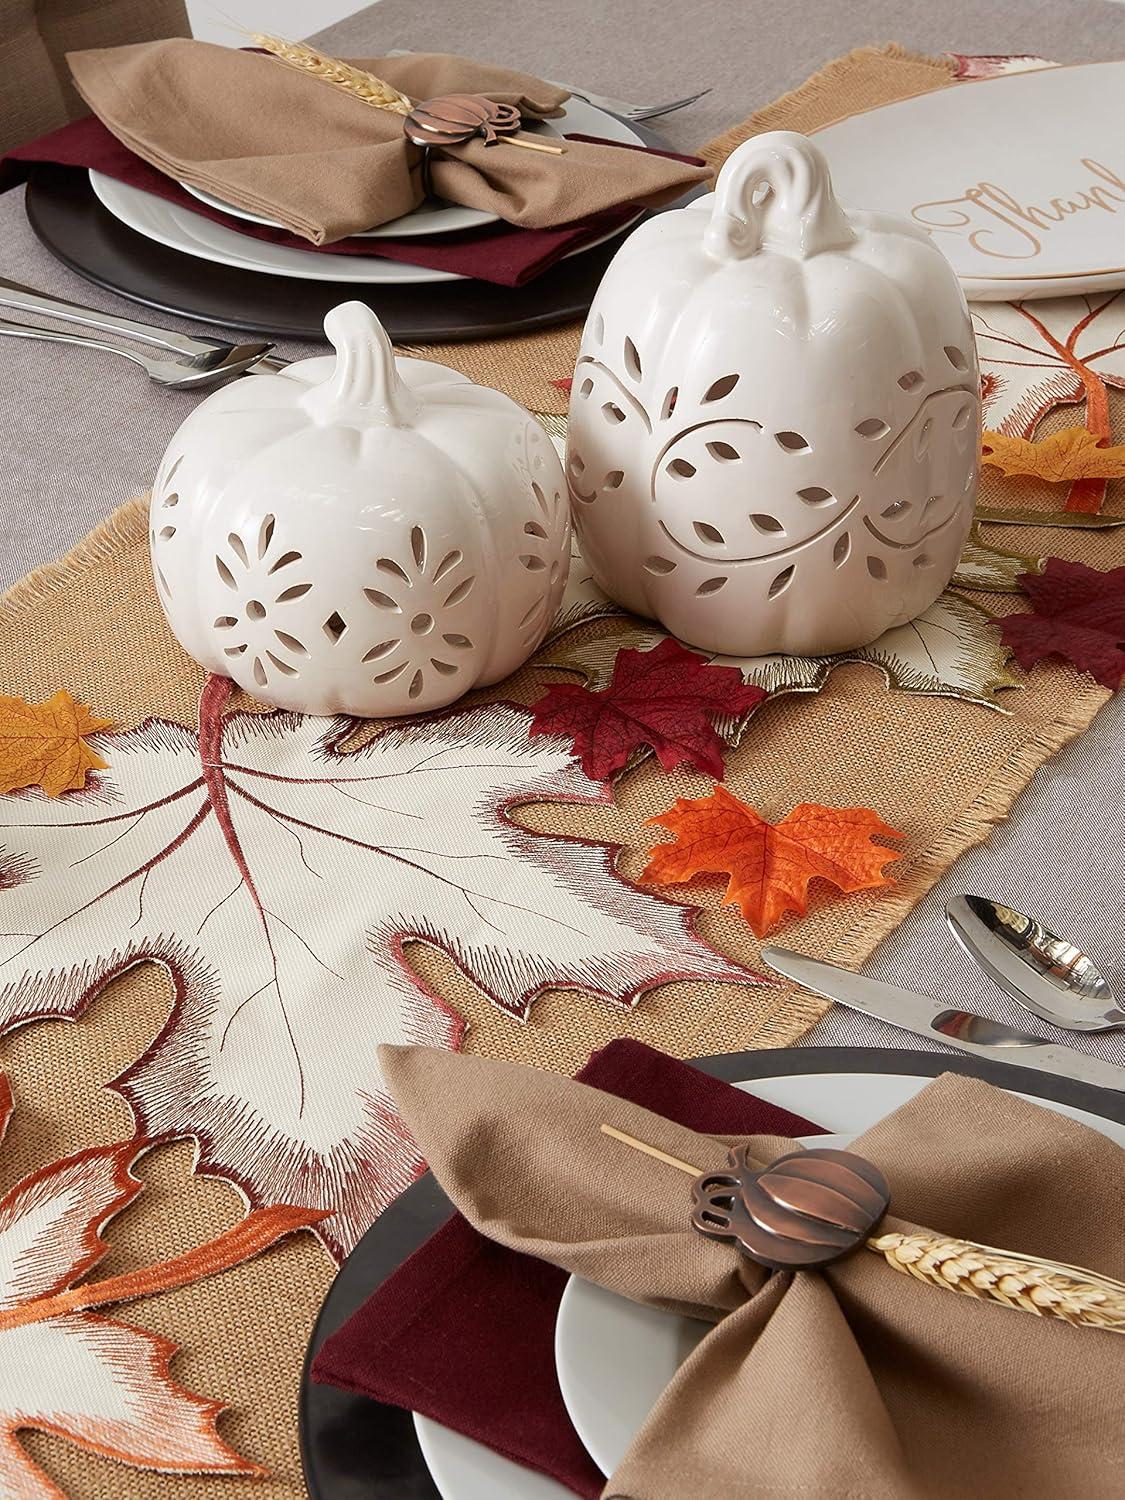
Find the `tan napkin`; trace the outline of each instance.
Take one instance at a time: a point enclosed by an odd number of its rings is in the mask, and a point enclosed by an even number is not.
[[[375,107],[265,55],[180,39],[67,54],[75,84],[91,109],[124,144],[161,172],[277,222],[315,244],[330,242],[395,219],[421,202],[420,150],[405,141],[402,116]],[[644,152],[571,141],[562,157],[477,140],[431,155],[433,190],[452,201],[497,214],[512,224],[535,229],[568,223],[624,203],[662,204],[709,177],[710,171]],[[451,92],[474,92],[517,105],[529,116],[557,114],[568,93],[527,75],[443,54],[352,60],[417,100]]]
[[[680,1369],[605,1488],[605,1500],[752,1500],[775,1496],[865,1500],[1057,1500],[1125,1494],[1125,1445],[1119,1438],[1122,1337],[1098,1329],[1073,1327],[920,1284],[864,1249],[819,1273],[767,1275],[729,1246],[704,1239],[689,1227],[691,1179],[600,1134],[604,1121],[708,1171],[726,1166],[726,1145],[588,1086],[517,1065],[420,1047],[379,1049],[388,1083],[436,1178],[462,1213],[486,1235],[644,1303],[721,1321]],[[858,1140],[853,1148],[881,1167],[892,1188],[891,1229],[928,1228],[1121,1276],[1125,1269],[1125,1152],[1097,1132],[972,1080],[947,1074]],[[793,1143],[757,1136],[750,1154],[766,1163]]]

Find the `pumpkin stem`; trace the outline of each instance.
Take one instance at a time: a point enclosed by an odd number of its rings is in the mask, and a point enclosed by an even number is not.
[[[316,421],[324,424],[346,419],[396,427],[409,426],[418,415],[420,403],[398,374],[392,344],[374,312],[362,302],[353,301],[337,306],[328,313],[324,322],[325,333],[338,354],[334,371],[328,379],[311,389],[301,401]]]
[[[704,241],[707,254],[718,260],[742,259],[767,248],[804,259],[826,250],[845,248],[856,240],[855,232],[833,192],[825,157],[813,143],[799,133],[779,131],[756,136],[737,149],[722,168],[716,184],[714,206]]]

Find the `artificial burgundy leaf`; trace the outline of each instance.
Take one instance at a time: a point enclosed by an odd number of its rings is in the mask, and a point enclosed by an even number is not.
[[[669,637],[647,652],[627,648],[618,652],[609,684],[599,692],[575,684],[557,685],[533,706],[532,735],[547,734],[569,736],[583,771],[594,780],[605,780],[626,766],[634,752],[642,746],[652,747],[666,772],[684,762],[721,780],[724,774],[721,741],[712,721],[718,716],[740,717],[756,707],[767,694],[763,688],[746,685],[738,668],[715,666]]]
[[[1025,671],[1048,656],[1059,656],[1089,673],[1105,687],[1116,691],[1125,675],[1125,566],[1102,572],[1082,564],[1049,557],[1041,574],[1022,574],[1018,580],[1034,606],[1032,612],[1007,616],[1002,623],[1002,639]]]

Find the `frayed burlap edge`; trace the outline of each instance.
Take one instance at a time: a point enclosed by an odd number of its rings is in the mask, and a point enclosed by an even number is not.
[[[949,57],[936,57],[910,51],[895,43],[864,45],[827,63],[800,85],[751,114],[748,118],[712,140],[699,154],[716,169],[741,144],[760,132],[783,127],[786,116],[799,112],[828,110],[822,125],[851,113],[841,102],[838,86],[852,81],[849,77],[858,66],[889,61],[932,70],[932,80],[920,76],[916,81],[918,86],[904,91],[888,89],[887,100],[901,100],[945,86],[955,78],[956,63]]]
[[[11,586],[0,598],[0,618],[11,618],[27,612],[63,592],[76,574],[111,558],[121,548],[144,539],[147,525],[148,495],[127,500],[62,557],[41,565]]]
[[[1080,689],[1071,706],[1043,725],[1017,749],[967,807],[926,850],[917,854],[877,903],[855,916],[821,954],[824,958],[855,967],[870,957],[876,946],[899,926],[959,855],[988,840],[993,829],[1008,816],[1013,804],[1040,767],[1087,729],[1112,694],[1093,684]],[[148,495],[127,500],[67,554],[32,571],[0,597],[0,618],[14,618],[58,597],[79,574],[113,558],[118,550],[144,541],[147,529]],[[831,1007],[831,1003],[806,991],[785,986],[777,991],[777,1003],[746,1036],[745,1045],[756,1048],[786,1046],[801,1038]],[[886,54],[913,59],[900,48],[871,48],[857,49],[858,53],[872,58]],[[794,99],[809,89],[815,78],[786,98]]]

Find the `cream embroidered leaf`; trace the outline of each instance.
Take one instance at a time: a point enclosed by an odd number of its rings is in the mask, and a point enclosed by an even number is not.
[[[719,665],[740,667],[747,683],[764,688],[770,694],[819,691],[835,667],[846,662],[867,662],[881,671],[889,689],[926,695],[955,697],[1005,712],[996,694],[1003,689],[1020,687],[1020,680],[1004,666],[1008,656],[985,610],[949,589],[930,608],[910,624],[889,631],[865,648],[829,657],[774,656],[751,658],[715,655],[707,658]],[[591,688],[602,688],[608,680],[618,651],[626,646],[648,651],[668,634],[657,625],[624,612],[598,590],[580,558],[576,557],[558,620],[535,658],[537,664],[583,675]],[[737,744],[750,716],[715,721],[728,743]],[[994,563],[1001,572],[1000,560],[1007,555],[998,553]]]
[[[333,1211],[320,1230],[334,1252],[345,1251],[418,1172],[420,1161],[384,1088],[375,1053],[380,1041],[459,1047],[464,1023],[411,969],[405,950],[415,940],[442,949],[518,1025],[545,988],[581,987],[627,1007],[655,985],[680,977],[743,980],[753,977],[696,937],[690,912],[633,887],[614,873],[612,848],[527,831],[511,815],[520,804],[546,800],[608,802],[609,790],[584,776],[562,742],[528,739],[529,712],[511,705],[491,704],[390,727],[354,753],[339,748],[356,724],[281,713],[223,715],[227,683],[212,678],[203,696],[200,734],[155,719],[126,734],[95,738],[112,753],[89,790],[52,800],[32,791],[0,801],[0,1030],[43,1016],[80,1014],[97,988],[126,965],[153,958],[169,969],[177,991],[170,1023],[118,1083],[147,1134],[193,1134],[201,1144],[201,1169],[231,1177],[258,1203],[280,1202]]]
[[[984,427],[1013,436],[1030,437],[1039,419],[1056,406],[1092,399],[1095,405],[1104,400],[1107,385],[1125,389],[1125,290],[1023,303],[976,303],[971,309],[981,367]]]
[[[261,1471],[222,1442],[215,1424],[223,1403],[197,1396],[179,1385],[168,1373],[175,1346],[154,1333],[81,1309],[45,1316],[52,1302],[87,1275],[107,1250],[101,1227],[135,1197],[142,1185],[129,1169],[139,1145],[136,1141],[87,1150],[23,1179],[0,1202],[0,1493],[8,1500],[66,1500],[61,1492],[21,1446],[16,1435],[27,1428],[49,1431],[89,1450],[130,1465],[170,1472],[256,1475]],[[0,1139],[10,1113],[11,1097],[6,1080],[0,1075]],[[121,1478],[117,1493],[127,1493],[127,1482]],[[223,1268],[211,1263],[200,1274]]]

